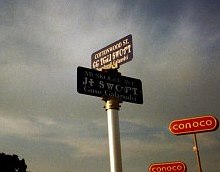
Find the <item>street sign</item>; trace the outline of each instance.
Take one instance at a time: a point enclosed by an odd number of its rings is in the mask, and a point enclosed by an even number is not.
[[[127,36],[105,47],[100,50],[97,51],[91,55],[91,68],[94,69],[100,70],[103,69],[108,69],[112,66],[110,65],[120,65],[132,60],[133,56],[132,36],[132,35],[131,34]]]
[[[186,164],[180,161],[175,161],[173,162],[157,163],[151,164],[149,168],[149,172],[186,172],[187,170]]]
[[[213,131],[217,129],[219,125],[217,118],[211,115],[206,115],[204,116],[191,118],[185,119],[175,120],[170,123],[169,128],[169,129],[173,134],[178,135],[188,134],[195,133],[204,132]]]
[[[113,70],[107,70],[106,72],[102,71],[99,71],[82,67],[78,67],[77,70],[77,89],[78,93],[94,96],[101,97],[116,97],[123,101],[134,103],[141,104],[143,103],[142,86],[141,80],[123,76],[119,75],[119,73],[111,72],[109,72]]]

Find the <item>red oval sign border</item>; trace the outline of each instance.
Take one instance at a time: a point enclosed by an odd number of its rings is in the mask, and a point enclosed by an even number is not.
[[[171,121],[171,123],[169,125],[169,129],[172,134],[177,135],[190,134],[204,132],[214,131],[218,128],[219,124],[219,122],[217,118],[215,116],[211,115],[207,115],[203,116],[195,117],[191,118],[187,118],[176,120]],[[187,131],[177,132],[173,132],[172,127],[171,129],[171,125],[175,122],[178,122],[190,120],[194,120],[200,118],[200,119],[202,118],[206,118],[208,117],[212,118],[215,122],[215,126],[209,129],[205,129],[192,131]]]

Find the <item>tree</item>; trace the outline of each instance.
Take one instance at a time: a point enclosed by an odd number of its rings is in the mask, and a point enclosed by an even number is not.
[[[0,172],[26,172],[27,166],[24,159],[20,160],[19,159],[17,155],[7,155],[3,153],[0,153]]]

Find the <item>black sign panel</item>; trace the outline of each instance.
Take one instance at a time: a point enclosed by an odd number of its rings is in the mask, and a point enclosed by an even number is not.
[[[141,80],[123,76],[121,76],[118,74],[116,75],[114,71],[113,73],[106,71],[108,72],[99,71],[82,67],[78,67],[77,70],[77,92],[83,94],[100,97],[118,97],[120,100],[133,103],[142,104],[143,102],[142,85]]]
[[[94,69],[100,70],[104,68],[106,69],[111,67],[111,65],[115,65],[116,63],[119,65],[120,65],[132,60],[133,56],[132,36],[132,35],[131,34],[127,36],[107,46],[96,52],[91,55],[91,68]]]

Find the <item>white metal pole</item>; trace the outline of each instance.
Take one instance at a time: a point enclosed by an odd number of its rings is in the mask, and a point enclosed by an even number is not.
[[[119,118],[118,114],[119,108],[119,103],[118,99],[113,98],[108,100],[107,99],[105,107],[107,112],[108,126],[109,147],[110,160],[110,164],[111,172],[122,172],[122,165],[121,150],[120,139],[119,122]]]
[[[195,150],[196,156],[196,157],[198,165],[198,171],[201,172],[202,172],[201,162],[199,152],[199,150],[197,142],[196,134],[194,132],[193,136],[194,140],[194,144],[195,144],[193,148],[194,152]]]
[[[121,151],[120,140],[119,123],[118,110],[114,109],[109,109],[107,110],[108,126],[109,144],[110,161],[111,171],[112,172],[122,172]]]

